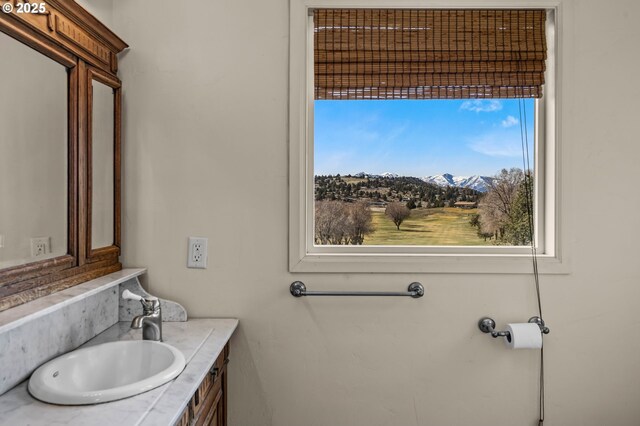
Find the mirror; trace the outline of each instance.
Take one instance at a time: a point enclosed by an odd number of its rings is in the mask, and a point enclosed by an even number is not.
[[[18,305],[120,270],[121,213],[121,83],[118,77],[118,55],[129,45],[74,1],[42,0],[47,13],[38,15],[17,15],[16,9],[10,13],[0,13],[0,312]]]
[[[92,161],[91,174],[91,249],[95,249],[114,245],[114,183],[115,161],[114,150],[115,144],[114,124],[115,120],[114,111],[114,89],[96,80],[92,80],[91,117],[91,157]]]
[[[68,176],[68,75],[65,67],[0,31],[0,57],[2,61],[2,71],[0,105],[0,269],[65,255],[68,251],[68,220],[67,216]]]

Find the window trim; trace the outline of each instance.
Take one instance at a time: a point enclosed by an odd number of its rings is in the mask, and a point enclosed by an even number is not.
[[[531,249],[527,247],[410,246],[315,246],[313,239],[314,187],[313,118],[314,97],[313,84],[313,34],[312,9],[322,7],[353,8],[363,7],[374,8],[424,8],[424,3],[414,0],[397,2],[389,0],[352,0],[347,4],[339,4],[334,0],[292,0],[290,14],[290,42],[289,171],[290,208],[289,223],[289,272],[376,272],[383,273],[406,272],[461,273],[531,273]],[[545,224],[536,226],[536,237],[539,247],[545,248],[538,254],[540,273],[567,273],[569,269],[565,256],[561,256],[560,216],[559,131],[558,108],[560,97],[557,83],[559,79],[559,23],[562,0],[514,2],[497,1],[480,3],[456,0],[429,4],[429,8],[512,8],[543,7],[549,10],[547,22],[548,50],[547,70],[544,96],[536,102],[535,139],[544,134],[544,145],[535,140],[535,185],[538,189],[535,194],[534,207],[538,216],[543,218]]]

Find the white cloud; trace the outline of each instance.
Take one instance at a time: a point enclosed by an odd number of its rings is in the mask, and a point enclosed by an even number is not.
[[[468,147],[474,151],[492,157],[520,157],[522,154],[522,150],[519,137],[512,132],[508,133],[499,132],[482,135],[472,140]]]
[[[501,125],[506,128],[514,126],[518,124],[519,122],[519,120],[514,117],[510,115],[506,117],[506,119],[501,121]]]
[[[467,110],[475,112],[492,112],[497,111],[502,109],[502,103],[497,100],[482,100],[476,99],[474,100],[470,100],[463,102],[460,108],[462,110]]]

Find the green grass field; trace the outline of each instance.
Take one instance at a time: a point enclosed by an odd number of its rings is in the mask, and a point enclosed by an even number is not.
[[[476,229],[469,224],[469,220],[476,210],[467,210],[455,208],[443,208],[425,209],[420,208],[412,210],[410,217],[401,224],[399,232],[390,219],[384,215],[384,211],[380,210],[372,212],[375,231],[371,234],[365,236],[364,245],[467,245],[471,246],[486,245],[492,245],[491,241],[483,239],[477,236]]]

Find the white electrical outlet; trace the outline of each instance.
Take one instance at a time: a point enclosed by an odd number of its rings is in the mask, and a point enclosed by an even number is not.
[[[51,252],[50,245],[50,237],[36,237],[30,239],[31,255],[32,257],[36,257],[45,255]]]
[[[188,254],[187,267],[192,268],[205,269],[207,265],[207,247],[208,239],[200,237],[188,237]]]

